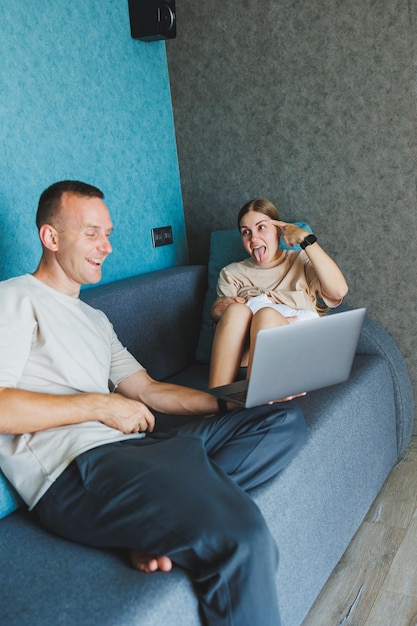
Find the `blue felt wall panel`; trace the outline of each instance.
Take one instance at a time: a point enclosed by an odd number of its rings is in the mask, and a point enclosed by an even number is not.
[[[144,272],[186,263],[188,259],[175,137],[164,41],[147,43],[131,39],[127,0],[80,0],[76,2],[37,0],[34,4],[22,0],[0,0],[0,139],[0,279],[35,270],[40,250],[34,219],[38,199],[42,190],[56,180],[75,177],[103,188],[115,226],[113,238],[114,252],[106,262],[103,273],[105,282]],[[175,244],[153,249],[151,237],[151,227],[172,225]]]

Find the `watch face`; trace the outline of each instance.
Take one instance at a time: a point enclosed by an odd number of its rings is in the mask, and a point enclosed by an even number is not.
[[[314,243],[317,241],[317,237],[315,235],[311,234],[307,236],[301,244],[300,244],[302,249],[306,249],[304,248]]]

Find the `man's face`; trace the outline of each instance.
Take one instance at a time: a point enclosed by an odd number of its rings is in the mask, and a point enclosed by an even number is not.
[[[113,227],[108,210],[102,199],[94,197],[87,197],[65,192],[62,198],[61,204],[62,208],[56,220],[57,246],[55,257],[62,280],[69,286],[73,285],[78,287],[83,284],[94,284],[100,281],[102,274],[102,264],[107,256],[113,251],[109,239]]]

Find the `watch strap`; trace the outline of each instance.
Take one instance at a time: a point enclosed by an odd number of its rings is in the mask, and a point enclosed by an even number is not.
[[[317,242],[317,237],[313,234],[309,234],[311,235],[306,236],[304,240],[300,243],[300,247],[304,250],[307,246],[311,245],[316,242]]]

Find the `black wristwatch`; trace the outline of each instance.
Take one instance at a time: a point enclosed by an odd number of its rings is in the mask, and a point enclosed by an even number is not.
[[[314,244],[316,241],[317,243],[317,237],[313,234],[311,234],[307,236],[306,237],[300,244],[300,246],[303,250],[308,246]]]

